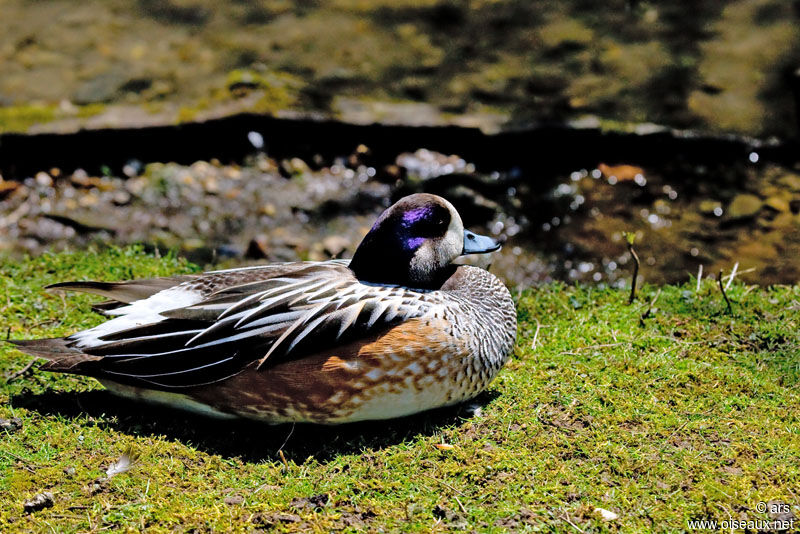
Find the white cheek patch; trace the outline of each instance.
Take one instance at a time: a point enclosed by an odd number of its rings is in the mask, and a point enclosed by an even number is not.
[[[446,261],[442,266],[448,265],[457,257],[461,255],[463,251],[464,241],[464,231],[463,224],[459,215],[451,205],[450,207],[451,221],[442,243],[442,255],[441,260]]]

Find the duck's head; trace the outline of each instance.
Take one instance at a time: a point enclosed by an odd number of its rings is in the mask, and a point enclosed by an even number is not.
[[[491,252],[500,248],[500,243],[494,239],[465,230],[460,216],[451,203],[439,196],[421,193],[404,197],[383,212],[357,248],[350,265],[358,279],[367,282],[403,285],[420,288],[434,287],[441,282],[447,267],[460,255]]]

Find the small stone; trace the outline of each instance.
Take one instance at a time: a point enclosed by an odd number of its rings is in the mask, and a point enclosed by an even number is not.
[[[277,214],[277,210],[274,204],[270,203],[267,203],[262,206],[260,211],[262,215],[267,215],[265,216],[273,217]]]
[[[280,167],[281,171],[288,177],[297,176],[311,172],[309,166],[301,159],[296,157],[288,160],[282,160]]]
[[[112,197],[112,201],[115,205],[119,206],[123,206],[128,204],[131,200],[131,194],[123,190],[119,190],[114,193]]]
[[[34,496],[33,498],[24,502],[23,507],[24,511],[29,514],[46,508],[52,507],[54,503],[54,495],[50,492],[44,492]]]
[[[609,510],[598,507],[597,506],[594,510],[595,513],[598,514],[603,521],[611,521],[616,520],[619,516],[615,513]]]
[[[49,187],[53,185],[53,181],[50,175],[44,172],[38,172],[35,176],[36,184],[42,187]]]
[[[730,218],[735,219],[753,218],[761,209],[763,204],[760,198],[751,194],[738,194],[729,205],[727,212]]]
[[[215,194],[219,192],[219,183],[216,178],[212,176],[207,179],[204,184],[205,191],[210,194]]]

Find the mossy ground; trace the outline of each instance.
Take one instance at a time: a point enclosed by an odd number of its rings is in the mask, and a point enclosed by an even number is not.
[[[420,531],[465,529],[479,531],[684,531],[690,518],[763,518],[757,503],[776,499],[792,506],[797,516],[800,500],[800,287],[730,287],[733,315],[728,314],[717,285],[710,281],[665,287],[647,319],[639,319],[658,288],[642,288],[639,303],[629,306],[625,291],[555,284],[518,292],[519,334],[514,357],[479,403],[481,409],[452,408],[401,420],[330,428],[224,423],[112,399],[94,380],[32,371],[0,387],[0,418],[20,418],[22,427],[0,436],[0,531],[198,530],[237,531],[272,528],[289,531]],[[0,316],[11,338],[60,336],[100,321],[88,308],[94,297],[53,295],[40,291],[45,284],[72,279],[124,279],[198,270],[173,256],[155,258],[133,248],[92,253],[64,253],[2,264],[0,271]],[[5,344],[0,349],[0,373],[9,376],[31,360]],[[129,448],[139,457],[132,470],[99,483],[109,465]],[[45,490],[54,493],[54,506],[27,515],[22,502]],[[617,520],[603,522],[594,510],[597,506],[620,514]]]

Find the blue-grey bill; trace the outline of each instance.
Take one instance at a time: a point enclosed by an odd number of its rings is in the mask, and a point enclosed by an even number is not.
[[[490,237],[477,234],[467,230],[464,230],[464,245],[462,255],[493,252],[501,248],[501,243]]]

